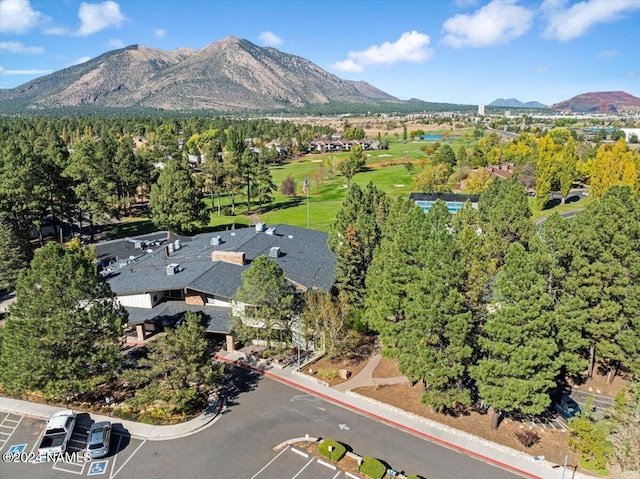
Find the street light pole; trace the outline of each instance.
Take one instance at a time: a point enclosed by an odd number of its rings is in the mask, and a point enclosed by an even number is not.
[[[567,466],[568,459],[568,455],[565,455],[564,464],[563,466],[562,479],[565,479],[565,475]]]
[[[301,365],[301,354],[300,350],[301,336],[301,319],[299,315],[298,317],[298,332],[297,345],[298,365],[298,371],[300,371]]]

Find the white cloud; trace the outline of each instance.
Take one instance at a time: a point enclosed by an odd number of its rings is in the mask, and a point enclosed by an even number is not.
[[[78,14],[82,24],[76,34],[83,36],[90,35],[106,28],[113,27],[119,28],[128,19],[120,10],[119,4],[111,0],[98,4],[81,3]]]
[[[517,5],[515,0],[494,0],[470,15],[458,14],[446,20],[443,25],[442,29],[445,35],[441,42],[454,48],[469,47],[484,47],[496,44],[506,43],[515,38],[522,36],[530,30],[534,15],[533,11],[521,6]]]
[[[58,35],[58,36],[62,35],[66,35],[70,32],[67,28],[59,27],[52,27],[44,30],[43,34],[44,33],[48,35]]]
[[[402,33],[399,39],[394,42],[385,42],[380,45],[372,45],[368,49],[361,51],[349,51],[347,60],[339,61],[331,65],[331,68],[341,71],[356,72],[363,71],[367,66],[376,65],[391,65],[398,62],[412,62],[417,63],[429,60],[433,54],[433,49],[427,48],[430,42],[430,38],[428,35],[415,31]]]
[[[629,71],[624,74],[624,77],[629,78],[636,78],[637,75],[635,71]]]
[[[0,73],[1,75],[4,71],[4,68],[0,65]]]
[[[539,74],[543,74],[547,72],[548,71],[548,67],[543,65],[544,66],[540,66],[534,69],[534,73]]]
[[[258,37],[262,44],[266,46],[277,47],[281,46],[283,43],[283,39],[280,37],[269,31],[263,31]]]
[[[617,50],[605,50],[600,52],[599,51],[598,57],[603,58],[612,58],[617,57],[619,53],[618,52]]]
[[[543,34],[544,38],[568,41],[581,36],[595,24],[612,22],[622,18],[624,14],[640,9],[640,0],[587,0],[573,4],[570,8],[565,8],[566,0],[544,0],[540,8],[547,21],[547,26]]]
[[[26,46],[21,42],[13,41],[8,42],[0,42],[0,50],[5,50],[13,53],[28,54],[40,54],[45,52],[44,47],[38,47],[32,46],[30,47]]]
[[[153,30],[154,37],[161,38],[165,37],[166,33],[166,30],[163,28],[157,28]]]
[[[92,58],[88,56],[83,56],[72,62],[71,65],[76,65],[84,63],[90,60]]]
[[[123,48],[125,46],[124,42],[120,39],[111,39],[107,42],[107,46],[117,49]]]
[[[454,0],[454,2],[453,2],[456,7],[463,8],[469,7],[477,5],[479,0]]]
[[[54,70],[41,70],[37,69],[19,70],[6,70],[2,69],[2,74],[13,75],[42,75],[51,73]]]
[[[18,33],[16,34],[26,33],[39,24],[47,20],[47,17],[40,12],[32,9],[29,0],[0,0],[0,17],[2,20],[0,23],[0,33]]]

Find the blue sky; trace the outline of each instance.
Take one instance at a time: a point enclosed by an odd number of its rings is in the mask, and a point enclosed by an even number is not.
[[[110,0],[101,2],[66,0],[0,0],[0,88],[12,88],[35,78],[134,43],[166,50],[187,47],[198,49],[231,35],[306,58],[324,69],[345,79],[363,80],[401,99],[417,98],[427,101],[475,104],[489,103],[499,97],[552,104],[585,92],[622,90],[640,98],[640,0],[323,0],[225,0]]]

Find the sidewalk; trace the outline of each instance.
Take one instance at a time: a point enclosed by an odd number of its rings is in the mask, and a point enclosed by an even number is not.
[[[371,399],[348,390],[344,391],[328,387],[320,381],[299,372],[293,367],[278,368],[274,367],[266,369],[257,364],[245,361],[244,355],[236,352],[222,352],[215,357],[219,360],[243,366],[260,372],[265,376],[318,396],[340,406],[431,441],[531,479],[563,479],[563,467],[544,460],[536,459],[532,456],[516,450],[472,435]],[[583,479],[593,479],[589,476],[569,469],[564,474],[564,478]],[[352,383],[365,383],[366,375],[357,374],[358,380]]]
[[[119,425],[134,438],[145,440],[171,440],[191,435],[213,424],[214,420],[218,416],[222,405],[219,399],[215,404],[209,407],[205,413],[189,421],[173,425],[153,425],[120,419],[120,418],[101,415],[91,413],[91,417],[95,422],[102,421],[110,421],[115,425]],[[64,410],[64,408],[20,400],[0,396],[0,413],[13,413],[29,417],[47,420],[56,412]]]

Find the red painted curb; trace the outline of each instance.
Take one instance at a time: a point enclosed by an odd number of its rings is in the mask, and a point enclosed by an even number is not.
[[[508,464],[504,463],[433,436],[396,422],[392,420],[357,407],[341,400],[337,399],[295,382],[238,360],[233,360],[215,355],[214,358],[221,361],[251,370],[290,386],[310,393],[340,406],[394,427],[431,441],[456,451],[463,453],[499,467],[521,475],[531,479],[544,479],[540,476],[537,476]]]

